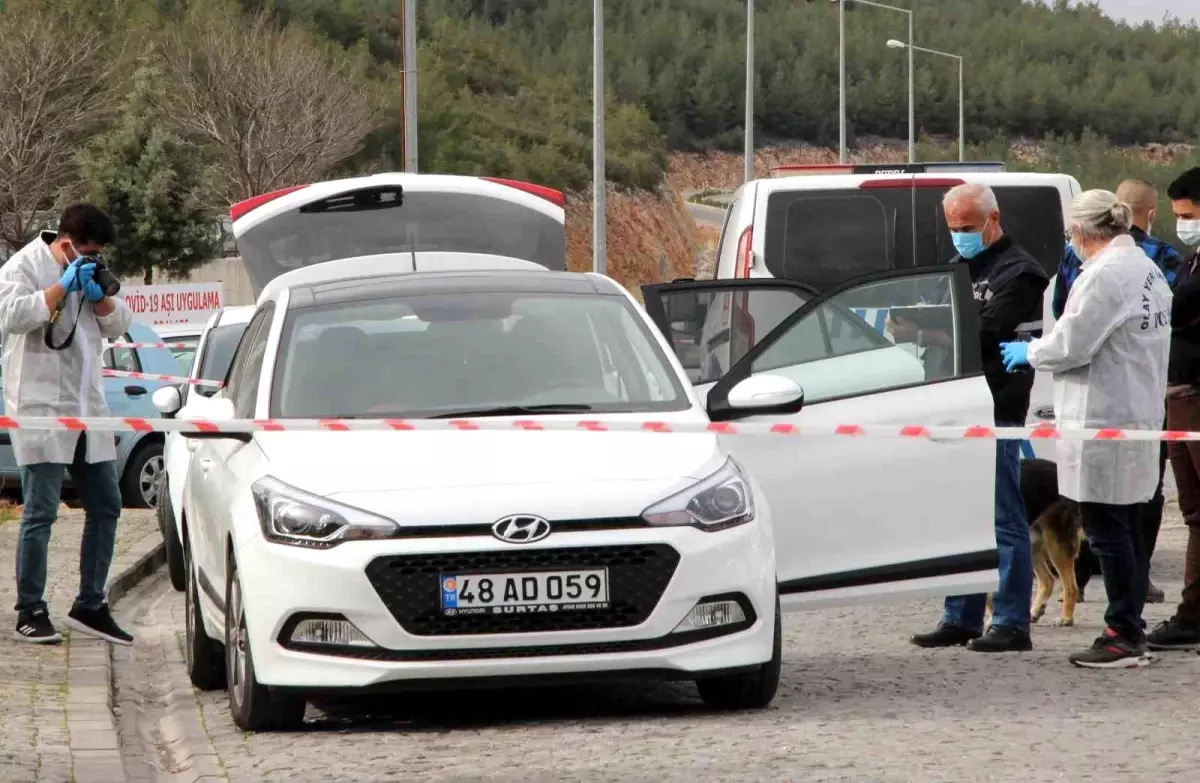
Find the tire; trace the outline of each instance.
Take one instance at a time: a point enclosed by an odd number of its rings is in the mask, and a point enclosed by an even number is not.
[[[239,575],[236,562],[231,556],[227,572],[225,624],[227,685],[231,714],[236,725],[243,730],[259,732],[277,730],[282,732],[302,727],[307,700],[293,694],[285,694],[262,685],[257,681],[251,647],[246,636],[246,622]]]
[[[197,577],[191,561],[190,548],[184,548],[184,565],[187,576],[185,595],[185,662],[190,681],[200,691],[218,690],[225,686],[226,677],[224,652],[220,643],[208,637],[204,627],[200,606]]]
[[[139,446],[128,461],[121,482],[121,491],[124,506],[128,508],[155,508],[162,489],[160,480],[164,474],[164,462],[163,457],[164,443],[156,438]]]
[[[160,500],[156,509],[156,515],[164,543],[167,568],[170,581],[174,589],[179,592],[185,592],[187,588],[187,573],[183,549],[180,539],[168,490],[167,478],[164,473],[160,493]]]
[[[751,671],[697,680],[697,687],[703,701],[711,708],[725,710],[744,710],[765,708],[773,701],[780,681],[782,641],[780,605],[777,597],[775,609],[775,624],[772,659]]]

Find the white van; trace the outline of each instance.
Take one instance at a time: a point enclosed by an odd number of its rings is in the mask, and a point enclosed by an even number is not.
[[[1006,172],[1001,163],[931,163],[894,165],[829,165],[781,167],[772,171],[772,178],[748,182],[734,194],[719,239],[716,279],[778,279],[800,284],[822,293],[853,279],[868,275],[947,263],[955,254],[942,212],[942,197],[952,187],[966,183],[983,183],[993,188],[999,202],[1004,230],[1038,260],[1052,280],[1044,299],[1044,323],[1047,331],[1053,322],[1051,307],[1054,279],[1065,245],[1065,215],[1068,205],[1082,190],[1077,180],[1069,175]],[[1037,424],[1053,420],[1052,381],[1046,373],[1037,373],[1028,420]],[[796,307],[793,297],[778,296],[779,311],[755,326],[754,333],[763,337]],[[881,334],[887,311],[864,302],[852,312]],[[724,314],[707,313],[706,334],[728,333],[729,306]],[[1037,445],[1023,444],[1024,454],[1053,458],[1053,444],[1041,440]],[[710,352],[706,358],[716,364],[728,366],[728,356],[715,360]],[[760,304],[772,299],[759,296]]]

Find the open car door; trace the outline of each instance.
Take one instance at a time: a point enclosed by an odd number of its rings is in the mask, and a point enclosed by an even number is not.
[[[954,265],[877,273],[852,280],[818,296],[807,286],[776,280],[727,280],[674,283],[643,288],[647,310],[676,350],[714,420],[793,424],[800,427],[862,426],[991,426],[994,421],[992,396],[981,369],[978,311],[966,266]],[[997,561],[994,527],[995,444],[988,440],[802,436],[722,436],[729,451],[747,467],[761,487],[774,518],[779,589],[784,603],[807,605],[984,592],[996,589]],[[784,375],[805,390],[802,411],[784,415],[745,414],[729,404],[730,390],[751,375]],[[882,327],[888,313],[901,308],[926,331],[928,347],[895,343]]]

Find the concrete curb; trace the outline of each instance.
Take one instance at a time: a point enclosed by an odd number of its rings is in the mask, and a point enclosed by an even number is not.
[[[127,780],[121,755],[116,715],[114,711],[113,664],[110,646],[102,640],[71,632],[67,641],[68,671],[68,692],[66,716],[75,783],[120,783]],[[140,581],[155,571],[165,560],[165,550],[160,534],[156,531],[145,536],[126,553],[113,560],[106,592],[111,606]]]

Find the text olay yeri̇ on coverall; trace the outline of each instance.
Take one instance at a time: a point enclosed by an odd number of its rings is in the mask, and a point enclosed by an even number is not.
[[[1035,369],[1052,372],[1055,380],[1054,400],[1057,425],[1064,428],[1158,429],[1164,421],[1172,294],[1163,274],[1129,236],[1121,236],[1087,262],[1071,288],[1063,314],[1049,334],[1030,343],[1027,360]],[[1131,642],[1139,645],[1144,637],[1141,621],[1148,575],[1135,505],[1151,500],[1158,483],[1159,443],[1147,441],[1091,442],[1061,440],[1057,443],[1059,490],[1065,496],[1081,503],[1085,532],[1101,563],[1108,598],[1107,625]]]

